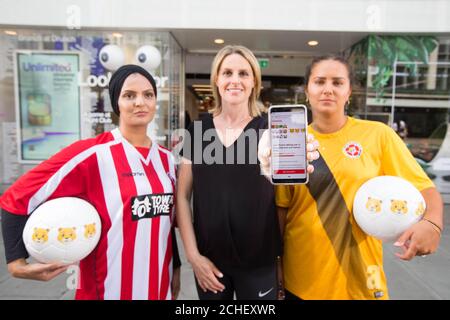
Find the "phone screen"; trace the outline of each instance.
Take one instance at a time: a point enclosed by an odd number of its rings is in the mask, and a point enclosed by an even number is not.
[[[306,107],[302,105],[291,105],[289,106],[272,106],[269,110],[269,124],[270,128],[271,144],[272,183],[277,184],[299,184],[308,182],[306,151],[306,134],[307,120]]]

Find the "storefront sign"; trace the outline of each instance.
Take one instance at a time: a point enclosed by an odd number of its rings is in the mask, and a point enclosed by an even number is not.
[[[112,74],[113,73],[109,72],[105,75],[101,75],[97,76],[92,74],[90,75],[85,79],[82,78],[82,74],[80,73],[79,72],[78,78],[78,82],[79,86],[98,87],[106,88],[108,85],[111,78]],[[168,77],[164,76],[160,77],[156,76],[153,76],[155,83],[158,88],[162,88],[166,86],[168,79]]]
[[[268,67],[269,65],[269,59],[258,59],[258,63],[259,63],[261,69],[264,69]]]

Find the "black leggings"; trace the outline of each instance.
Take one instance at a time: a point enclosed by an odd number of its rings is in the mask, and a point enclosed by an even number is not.
[[[197,279],[195,279],[197,288],[198,295],[200,300],[232,300],[236,293],[236,300],[276,300],[278,296],[277,276],[276,269],[276,264],[271,265],[254,269],[247,269],[231,267],[226,268],[218,267],[224,276],[218,279],[226,288],[221,292],[217,292],[217,294],[211,291],[204,292],[198,284]]]

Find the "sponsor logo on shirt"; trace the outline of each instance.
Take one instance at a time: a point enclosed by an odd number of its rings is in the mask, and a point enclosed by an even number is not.
[[[145,174],[141,172],[126,172],[121,174],[123,175],[121,176],[126,177],[140,176],[144,176]]]
[[[346,144],[342,150],[345,156],[353,159],[358,158],[361,156],[363,149],[360,143],[352,141]]]
[[[264,292],[259,291],[258,293],[258,297],[260,298],[264,297],[271,292],[274,288],[273,287],[268,290]]]
[[[173,206],[174,198],[173,193],[165,193],[161,194],[153,194],[137,196],[132,198],[131,202],[132,220],[138,220],[146,218],[152,218],[163,215],[169,215]]]

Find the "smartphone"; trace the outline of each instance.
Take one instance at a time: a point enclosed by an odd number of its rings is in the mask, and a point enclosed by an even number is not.
[[[306,142],[307,132],[307,110],[305,105],[274,105],[269,108],[269,123],[271,147],[271,168],[272,166],[271,179],[273,184],[303,184],[308,183]]]

